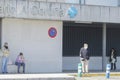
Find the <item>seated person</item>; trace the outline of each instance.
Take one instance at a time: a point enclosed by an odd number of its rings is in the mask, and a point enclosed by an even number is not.
[[[18,71],[16,72],[20,73],[19,70],[21,65],[22,67],[23,65],[23,73],[25,73],[25,60],[23,54],[24,53],[20,53],[17,57],[16,62],[15,60],[15,65],[19,66],[18,67]]]

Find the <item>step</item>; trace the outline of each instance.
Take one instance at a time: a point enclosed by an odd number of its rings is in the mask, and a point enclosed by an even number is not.
[[[75,80],[75,77],[73,76],[71,76],[67,74],[59,74],[55,73],[57,74],[0,74],[0,80]]]

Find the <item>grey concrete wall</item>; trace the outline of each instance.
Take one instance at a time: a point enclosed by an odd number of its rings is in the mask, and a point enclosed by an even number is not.
[[[90,5],[96,5],[109,6],[118,6],[118,0],[85,0],[85,4]]]
[[[51,2],[59,2],[66,3],[79,4],[83,4],[92,5],[96,5],[109,6],[118,6],[118,1],[120,0],[28,0],[31,1],[38,1]]]
[[[63,70],[77,70],[78,68],[78,63],[80,62],[80,58],[78,57],[63,57]],[[91,70],[95,70],[102,71],[102,57],[90,57],[89,64],[89,68],[90,72]],[[117,70],[120,70],[120,64],[119,66],[120,61],[120,57],[117,57],[117,61],[116,66],[117,66]],[[108,62],[109,58],[107,56],[106,59],[107,63],[109,63],[109,60]]]
[[[63,57],[63,70],[77,70],[78,68],[78,63],[80,63],[80,58],[78,57]],[[100,57],[90,57],[89,64],[89,70],[102,70],[102,58]]]
[[[4,42],[8,42],[10,49],[10,58],[14,64],[17,54],[18,56],[19,52],[23,52],[23,53],[25,57],[26,66],[26,70],[27,74],[29,72],[35,73],[36,72],[62,72],[62,22],[60,21],[52,21],[34,20],[16,19],[6,19],[6,18],[2,20],[2,44],[3,46]],[[57,30],[57,34],[55,38],[53,38],[49,37],[48,32],[50,27],[55,27]]]
[[[118,6],[120,6],[120,0],[118,0]]]
[[[48,2],[52,2],[65,3],[70,3],[79,4],[79,0],[32,0],[35,1],[41,1]]]

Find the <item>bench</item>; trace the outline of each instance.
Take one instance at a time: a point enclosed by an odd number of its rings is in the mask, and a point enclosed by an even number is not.
[[[8,63],[7,68],[8,73],[17,73],[18,66],[14,64],[9,64]],[[20,67],[20,73],[22,73],[23,69],[24,68]]]
[[[8,73],[17,73],[17,66],[14,64],[9,64],[8,63],[7,68]]]

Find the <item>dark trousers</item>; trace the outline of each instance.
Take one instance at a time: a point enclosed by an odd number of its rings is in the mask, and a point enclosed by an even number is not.
[[[116,63],[111,63],[111,70],[116,70]]]
[[[17,63],[19,62],[15,63],[18,67],[18,73],[20,73],[19,70],[21,65],[23,68],[23,73],[25,73],[25,63]]]

